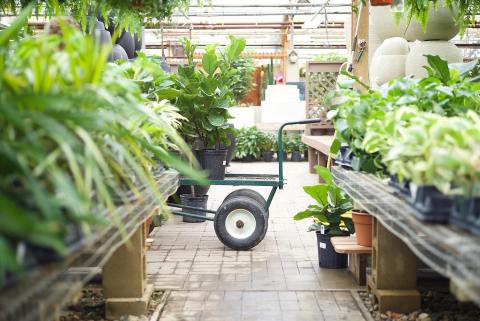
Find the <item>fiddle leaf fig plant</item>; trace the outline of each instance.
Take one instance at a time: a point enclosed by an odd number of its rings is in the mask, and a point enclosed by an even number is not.
[[[246,40],[230,36],[230,42],[223,50],[219,50],[215,44],[206,46],[201,68],[197,64],[194,60],[194,54],[196,46],[187,39],[183,39],[183,44],[188,62],[184,67],[180,65],[175,88],[181,93],[173,101],[187,121],[182,122],[181,131],[187,141],[198,149],[213,148],[230,145],[226,134],[232,130],[227,123],[231,116],[228,109],[235,101],[231,85],[237,71],[232,64],[239,58],[245,47]]]
[[[316,204],[309,205],[306,210],[297,213],[294,217],[295,220],[302,220],[308,218],[312,218],[315,222],[309,227],[309,231],[319,231],[323,225],[328,235],[333,236],[337,236],[344,235],[345,231],[351,234],[355,231],[351,217],[348,213],[353,209],[353,201],[341,188],[336,185],[330,172],[326,167],[316,166],[315,169],[325,183],[312,186],[305,186],[303,190],[316,201]]]

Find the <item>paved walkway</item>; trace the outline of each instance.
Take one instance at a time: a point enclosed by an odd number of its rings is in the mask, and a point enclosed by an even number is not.
[[[315,235],[306,231],[310,222],[295,222],[291,217],[311,203],[310,197],[303,192],[302,186],[317,183],[317,177],[308,173],[308,163],[285,163],[285,173],[288,183],[284,190],[277,193],[270,209],[269,230],[263,242],[250,251],[234,251],[227,248],[216,238],[212,223],[182,223],[180,217],[173,217],[163,226],[154,232],[154,243],[147,255],[149,280],[158,289],[172,290],[160,321],[186,320],[219,321],[237,320],[254,321],[282,320],[287,321],[305,320],[328,321],[341,320],[356,321],[364,320],[349,291],[357,288],[352,276],[345,270],[319,269]],[[276,173],[276,163],[234,163],[228,171],[239,173]],[[234,187],[211,187],[209,207],[216,210],[225,196],[236,188]],[[269,190],[261,187],[256,189],[266,196]]]

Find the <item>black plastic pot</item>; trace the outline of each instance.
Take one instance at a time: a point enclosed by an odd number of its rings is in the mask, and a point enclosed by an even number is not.
[[[263,161],[266,162],[272,162],[273,160],[274,152],[272,151],[267,151],[263,153]]]
[[[300,151],[293,151],[291,155],[291,161],[294,162],[298,162],[302,161],[302,155]]]
[[[417,210],[415,213],[416,217],[421,220],[440,223],[444,223],[448,222],[453,202],[452,198],[441,193],[436,187],[428,185],[422,185],[418,186],[414,184],[410,184],[410,194],[409,203]]]
[[[208,178],[211,180],[223,180],[225,177],[225,173],[227,150],[225,149],[205,149],[196,151],[197,158],[199,162],[201,167],[209,173]]]
[[[230,143],[231,144],[227,147],[226,166],[229,166],[231,161],[232,161],[236,148],[236,137],[231,133],[227,133],[227,138],[229,139]],[[229,128],[234,128],[234,125],[232,124],[228,124]]]
[[[462,196],[456,196],[453,201],[453,205],[451,210],[451,214],[449,218],[450,223],[460,227],[468,230],[475,234],[480,235],[480,198],[466,198]]]
[[[407,180],[400,181],[397,175],[390,175],[390,179],[389,184],[390,185],[396,189],[399,193],[405,196],[410,196],[410,182]]]
[[[208,195],[195,196],[195,197],[190,194],[181,194],[180,197],[181,203],[182,205],[205,209],[207,208],[208,199]],[[206,220],[183,216],[183,222],[194,223],[203,222]],[[200,215],[202,216],[206,216],[206,213],[201,211],[188,209],[190,210],[181,210],[192,214]]]
[[[282,154],[283,158],[283,161],[288,161],[288,153],[287,152],[283,152]]]
[[[316,231],[317,239],[317,244],[319,261],[319,265],[321,268],[338,269],[347,268],[348,264],[348,254],[340,254],[335,251],[331,242],[331,236],[327,234],[321,234],[321,231]],[[349,235],[345,232],[345,236]],[[325,233],[329,233],[326,230]]]
[[[304,158],[307,162],[308,160],[308,153],[307,149],[304,153]]]
[[[351,150],[348,146],[341,146],[339,152],[335,161],[336,163],[337,164],[346,169],[352,169],[352,163],[354,156]]]
[[[209,185],[202,186],[200,185],[194,185],[194,191],[195,195],[206,195],[208,192],[211,186]],[[192,193],[191,186],[189,185],[180,185],[175,194],[179,197],[183,194],[190,194]]]
[[[253,155],[250,155],[246,156],[242,158],[238,159],[239,161],[244,162],[253,162],[257,160],[255,156]]]

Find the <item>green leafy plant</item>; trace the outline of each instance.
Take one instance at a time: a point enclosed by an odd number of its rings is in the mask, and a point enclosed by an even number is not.
[[[271,152],[276,151],[277,147],[277,139],[275,134],[271,133],[262,133],[262,134],[260,138],[260,147],[262,152]]]
[[[238,103],[250,92],[254,85],[253,80],[253,76],[252,74],[255,70],[255,66],[253,60],[250,58],[240,58],[232,62],[232,66],[236,71],[234,78],[232,79],[231,86],[233,93],[235,101]]]
[[[188,65],[180,66],[175,87],[181,94],[173,101],[187,121],[182,122],[181,131],[187,141],[199,148],[217,148],[222,144],[228,147],[229,141],[226,134],[231,130],[227,123],[231,116],[227,109],[235,103],[234,96],[231,85],[237,71],[232,64],[239,58],[245,47],[245,39],[241,39],[230,36],[230,43],[222,51],[218,50],[216,45],[207,45],[202,61],[202,68],[198,68],[193,58],[196,46],[187,39],[183,40],[186,57],[188,58]]]
[[[264,139],[264,134],[258,130],[255,126],[250,127],[244,127],[236,131],[236,144],[235,157],[239,159],[243,159],[252,156],[256,159],[260,157],[263,151],[262,146]]]
[[[316,62],[343,62],[347,61],[347,57],[344,55],[336,53],[327,53],[323,54],[318,54],[313,57],[312,60]]]
[[[17,13],[18,8],[24,8],[30,5],[34,5],[36,15],[55,16],[70,15],[82,23],[83,27],[86,28],[87,22],[87,15],[91,12],[96,12],[102,15],[108,23],[108,16],[114,17],[114,22],[121,30],[128,29],[135,31],[140,30],[143,23],[147,21],[162,20],[171,16],[176,9],[187,11],[190,1],[186,0],[91,0],[60,0],[56,1],[48,0],[10,0],[0,2],[0,11],[7,13]],[[198,2],[203,4],[203,1]]]
[[[174,130],[178,115],[170,112],[165,102],[147,100],[136,83],[126,77],[119,65],[106,64],[109,48],[103,47],[74,28],[62,25],[62,35],[40,35],[13,42],[30,13],[27,9],[11,26],[0,33],[0,157],[0,257],[0,279],[4,271],[17,272],[21,264],[16,247],[25,244],[50,249],[61,255],[66,255],[65,239],[71,226],[77,226],[85,233],[89,233],[91,225],[103,222],[107,218],[96,214],[107,211],[109,220],[122,228],[113,212],[118,198],[127,205],[134,201],[130,196],[139,196],[141,188],[148,187],[158,206],[165,207],[163,196],[158,192],[152,171],[159,160],[193,177],[199,177],[195,170],[169,154],[166,146],[176,145],[177,149],[189,154],[188,147]],[[151,128],[162,129],[161,134],[152,135]]]
[[[328,235],[335,236],[343,235],[347,230],[350,234],[354,234],[354,226],[351,217],[348,213],[353,207],[353,201],[343,190],[334,183],[332,176],[329,170],[318,165],[315,169],[325,183],[312,186],[305,186],[304,191],[314,199],[317,203],[313,205],[309,205],[307,209],[298,213],[294,217],[295,221],[313,217],[314,223],[309,227],[309,231],[319,231],[323,225]]]

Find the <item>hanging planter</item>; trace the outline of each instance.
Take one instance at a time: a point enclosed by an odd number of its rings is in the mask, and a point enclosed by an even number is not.
[[[387,6],[392,4],[392,0],[370,0],[370,4],[373,6]]]

